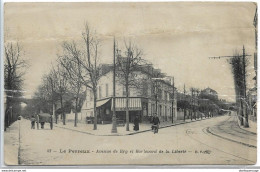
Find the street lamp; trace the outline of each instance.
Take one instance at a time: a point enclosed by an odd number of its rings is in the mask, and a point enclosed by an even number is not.
[[[113,53],[114,57],[113,58],[113,100],[112,98],[113,104],[113,109],[112,124],[112,128],[111,133],[117,133],[117,128],[116,119],[115,104],[115,67],[116,69],[115,60],[115,36],[114,38]]]

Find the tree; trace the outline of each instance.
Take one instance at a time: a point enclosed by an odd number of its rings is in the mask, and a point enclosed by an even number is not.
[[[99,60],[99,50],[100,42],[95,33],[91,31],[88,24],[85,24],[84,32],[83,30],[82,34],[82,38],[84,42],[84,45],[82,49],[78,48],[77,42],[73,41],[72,43],[64,42],[62,47],[63,49],[63,55],[60,56],[59,61],[62,65],[67,71],[68,75],[67,75],[70,79],[70,84],[75,92],[76,108],[78,105],[79,97],[83,84],[87,88],[91,89],[93,94],[94,102],[94,125],[93,129],[96,130],[97,128],[97,109],[96,105],[97,99],[97,82],[101,75],[100,68],[98,64]],[[75,126],[77,125],[76,123],[77,113],[76,111],[75,118]]]
[[[54,81],[56,84],[56,90],[57,94],[59,97],[60,102],[61,106],[61,110],[63,122],[63,125],[67,124],[66,123],[66,119],[64,109],[64,105],[63,107],[64,101],[64,97],[67,92],[68,86],[68,77],[65,76],[67,76],[66,69],[59,64],[58,64],[55,70],[53,67],[52,72],[52,73],[54,77]]]
[[[194,114],[193,114],[195,118],[196,121],[196,113],[198,105],[198,99],[199,89],[195,88],[190,88],[191,94],[191,104],[192,110]],[[191,115],[191,119],[192,121],[192,117]]]
[[[143,61],[141,57],[142,53],[142,51],[135,46],[130,40],[128,44],[125,41],[125,53],[126,57],[123,57],[119,55],[117,57],[117,62],[120,74],[118,75],[121,82],[124,85],[126,93],[126,131],[129,131],[129,86],[137,84],[136,83],[136,79],[135,73],[136,71]]]
[[[83,53],[82,65],[88,75],[88,77],[82,77],[83,82],[85,86],[91,89],[93,93],[94,103],[94,128],[92,129],[96,130],[97,128],[97,109],[96,105],[97,99],[97,83],[100,77],[101,77],[100,66],[98,65],[99,53],[100,41],[97,37],[95,33],[91,32],[91,31],[87,23],[86,22],[84,33],[83,31],[82,35],[85,45],[85,47]]]
[[[75,101],[75,117],[74,124],[75,128],[77,126],[78,116],[78,112],[77,108],[79,103],[80,98],[80,94],[82,93],[83,86],[82,81],[83,75],[82,77],[83,72],[83,68],[81,64],[81,57],[82,53],[77,46],[75,42],[64,42],[62,46],[63,50],[63,55],[60,56],[58,60],[59,63],[63,68],[66,72],[64,72],[62,76],[63,76],[68,83],[68,87],[69,91],[73,94],[73,98]]]
[[[57,101],[58,101],[57,86],[56,78],[54,68],[52,67],[51,71],[47,74],[43,75],[41,84],[38,88],[38,89],[35,93],[33,98],[35,102],[36,113],[40,113],[40,111],[44,112],[45,113],[54,114],[55,110],[55,106]],[[56,124],[57,122],[57,117],[55,114],[56,120]]]
[[[21,102],[21,98],[23,94],[22,88],[23,84],[23,78],[25,73],[25,69],[28,65],[27,61],[26,60],[22,58],[22,51],[20,46],[19,43],[13,44],[15,43],[9,43],[5,45],[5,51],[4,72],[4,85],[6,97],[5,121],[5,130],[10,124],[16,120],[17,120],[18,115],[21,110],[20,104]]]
[[[227,61],[230,63],[231,67],[232,75],[233,73],[234,82],[236,97],[236,101],[238,108],[239,106],[238,112],[241,126],[242,125],[244,125],[244,121],[243,119],[247,112],[246,111],[246,96],[245,98],[246,92],[246,77],[247,73],[246,68],[247,67],[249,63],[248,58],[247,60],[244,56],[244,59],[240,58],[243,57],[236,51],[235,50],[233,57]]]

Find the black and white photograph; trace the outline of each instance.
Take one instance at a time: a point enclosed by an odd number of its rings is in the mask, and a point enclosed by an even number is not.
[[[257,161],[257,46],[258,20],[257,3],[253,2],[5,2],[4,7],[3,24],[4,38],[2,63],[3,71],[2,95],[3,137],[4,166],[23,166],[70,165],[75,166],[110,165],[254,165]]]

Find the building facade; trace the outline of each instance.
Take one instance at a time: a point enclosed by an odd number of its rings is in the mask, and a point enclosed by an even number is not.
[[[164,75],[158,69],[154,69],[151,65],[149,66],[143,66],[136,70],[133,74],[138,82],[137,86],[129,85],[129,121],[133,122],[135,116],[139,116],[142,122],[149,122],[154,114],[157,113],[161,121],[165,121],[176,120],[177,114],[177,109],[176,92],[171,82],[164,79]],[[102,65],[102,77],[98,80],[97,93],[97,100],[96,104],[97,110],[98,123],[111,123],[112,119],[112,111],[113,103],[112,105],[113,89],[113,65]],[[116,89],[115,106],[117,119],[125,121],[126,119],[126,92],[125,87],[121,80],[119,75],[121,75],[120,71],[116,71]],[[86,91],[86,99],[84,103],[82,108],[81,113],[84,114],[90,119],[94,117],[93,109],[94,105],[93,95],[92,90],[88,89]]]

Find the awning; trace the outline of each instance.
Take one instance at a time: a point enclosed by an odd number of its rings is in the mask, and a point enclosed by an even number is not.
[[[141,98],[129,98],[129,100],[128,104],[129,110],[133,110],[137,111],[142,110],[142,107]],[[116,111],[125,111],[126,109],[126,98],[116,98],[115,101],[115,107]],[[113,109],[113,102],[112,100],[111,109],[112,111]]]
[[[90,102],[87,103],[89,104],[83,107],[82,106],[82,110],[90,111],[91,109],[91,112],[94,108],[94,101]],[[96,106],[97,108],[107,103],[110,99],[104,99],[106,100],[101,100],[96,102]],[[86,104],[85,102],[84,104]]]
[[[104,99],[106,100],[97,101],[96,103],[96,107],[99,107],[103,105],[109,101],[111,99]]]

